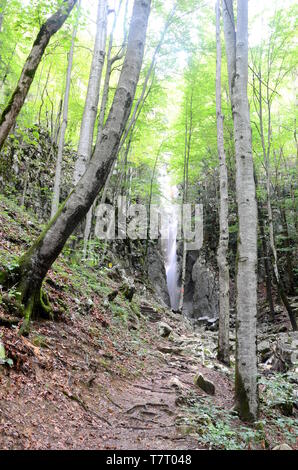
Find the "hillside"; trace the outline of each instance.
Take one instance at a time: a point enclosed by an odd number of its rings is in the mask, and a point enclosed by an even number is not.
[[[262,387],[262,414],[259,422],[252,426],[241,423],[233,411],[233,371],[215,360],[216,333],[200,328],[195,331],[187,320],[165,308],[155,295],[149,285],[133,280],[137,291],[131,303],[120,293],[112,302],[107,300],[108,295],[121,287],[123,280],[116,261],[114,266],[98,269],[69,262],[67,250],[49,273],[45,287],[54,308],[55,319],[33,321],[29,337],[19,337],[18,331],[21,321],[12,310],[8,316],[7,304],[13,305],[13,290],[2,296],[0,317],[1,337],[8,361],[0,367],[1,396],[0,447],[6,449],[145,449],[272,448],[280,443],[295,444],[295,410],[287,417],[281,414],[274,400],[283,402],[290,392],[280,374],[270,374]],[[15,256],[21,252],[40,228],[33,215],[29,215],[7,199],[1,198],[1,264],[13,266]],[[215,395],[208,395],[193,383],[198,372],[215,385]],[[165,333],[162,321],[170,327],[171,333],[166,339],[160,335]]]

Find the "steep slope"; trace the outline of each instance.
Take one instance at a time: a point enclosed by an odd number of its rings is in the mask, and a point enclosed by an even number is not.
[[[5,349],[5,358],[0,366],[0,449],[197,449],[220,448],[269,448],[284,440],[293,445],[294,419],[275,414],[262,416],[262,421],[254,427],[242,425],[233,411],[233,371],[222,366],[215,360],[216,334],[199,329],[195,333],[186,320],[163,307],[147,282],[141,279],[131,279],[117,264],[117,259],[109,266],[99,269],[94,265],[86,266],[70,259],[70,250],[66,248],[48,276],[45,287],[54,311],[54,319],[34,321],[28,338],[18,336],[21,319],[14,307],[14,290],[2,292],[0,308],[0,336]],[[13,267],[17,257],[41,228],[32,214],[25,213],[16,204],[1,198],[0,224],[1,265]],[[198,372],[215,385],[215,395],[208,395],[193,383]],[[136,291],[131,302],[125,298],[123,285],[133,285]],[[277,415],[279,419],[279,426],[274,422]]]

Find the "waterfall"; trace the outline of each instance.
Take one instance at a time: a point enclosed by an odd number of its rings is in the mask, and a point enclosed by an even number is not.
[[[162,203],[162,207],[166,214],[168,222],[167,239],[163,241],[163,246],[165,261],[165,265],[167,281],[167,285],[172,309],[176,310],[178,308],[179,300],[179,294],[177,270],[177,243],[176,239],[177,237],[178,223],[177,206],[175,205],[175,201],[178,194],[177,188],[171,184],[170,177],[165,166],[164,168],[160,170],[159,181],[163,198]]]

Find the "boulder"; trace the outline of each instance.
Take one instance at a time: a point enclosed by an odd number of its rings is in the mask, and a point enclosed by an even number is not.
[[[169,386],[178,390],[182,390],[184,387],[184,386],[180,380],[176,377],[172,377],[169,382]]]
[[[169,336],[172,331],[172,329],[168,324],[164,322],[160,322],[158,325],[158,331],[160,336],[165,338]]]
[[[215,395],[215,386],[212,382],[207,379],[201,374],[197,374],[195,377],[194,382],[194,384],[204,391],[206,393],[210,395]]]
[[[154,246],[150,246],[148,252],[148,278],[156,293],[163,301],[167,306],[170,306],[170,301],[167,284],[165,267],[163,258],[158,246],[158,245]]]
[[[276,343],[274,350],[274,359],[273,368],[280,372],[285,372],[289,370],[294,369],[298,367],[298,331],[294,332],[281,333],[277,336]]]
[[[261,362],[265,362],[272,354],[272,351],[270,341],[266,340],[262,340],[257,344],[257,348],[258,352]]]
[[[218,286],[217,286],[215,273],[206,265],[202,259],[198,258],[193,267],[192,273],[192,277],[194,285],[193,302],[193,309],[192,316],[195,318],[208,317],[208,319],[218,318],[219,309]]]

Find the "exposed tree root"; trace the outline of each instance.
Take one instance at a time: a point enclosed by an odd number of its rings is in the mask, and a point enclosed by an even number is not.
[[[19,267],[14,271],[2,271],[0,274],[0,282],[8,294],[3,297],[5,305],[8,311],[18,316],[23,317],[23,322],[19,332],[20,335],[28,335],[30,330],[30,322],[32,318],[38,318],[53,319],[53,312],[47,295],[40,285],[35,285],[27,279],[23,280]],[[11,322],[8,323],[16,323],[15,321]]]

